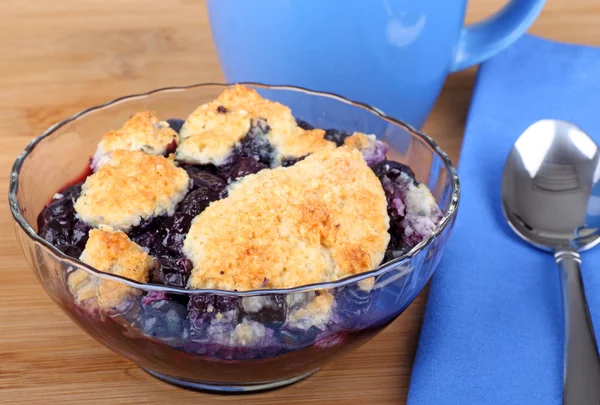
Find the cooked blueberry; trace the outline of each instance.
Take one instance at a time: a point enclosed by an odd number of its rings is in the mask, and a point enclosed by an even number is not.
[[[408,166],[398,162],[389,160],[385,160],[373,166],[373,170],[378,178],[387,177],[394,181],[402,173],[406,174],[410,177],[414,179],[415,175],[411,168]]]
[[[150,281],[154,283],[177,287],[185,287],[193,266],[190,260],[186,258],[177,258],[161,257],[156,260],[155,267],[150,275]]]
[[[222,114],[226,114],[228,111],[229,110],[225,107],[221,105],[220,104],[217,108],[217,112]]]
[[[177,209],[178,212],[183,213],[193,218],[198,215],[208,207],[210,203],[219,199],[219,194],[207,185],[199,185],[196,189],[187,194],[186,196],[180,204]],[[189,229],[189,226],[185,231],[186,234]]]
[[[63,196],[63,198],[71,199],[73,203],[78,199],[80,195],[82,190],[82,186],[83,182],[80,182],[64,189],[61,193]]]
[[[60,246],[57,246],[58,249],[65,254],[76,259],[78,259],[82,253],[82,249],[77,246],[71,245],[64,245]]]
[[[187,213],[178,212],[173,215],[173,220],[172,231],[178,233],[183,234],[187,234],[190,228],[193,217]]]
[[[165,241],[166,236],[165,233],[169,231],[164,229],[164,222],[172,221],[172,217],[158,217],[148,220],[144,220],[137,226],[131,229],[128,233],[129,238],[140,246],[147,248],[152,256],[156,256],[172,254],[171,250],[166,247],[162,242]]]
[[[406,230],[408,228],[412,229],[408,232],[404,232],[403,236],[403,240],[406,246],[406,251],[411,249],[422,241],[429,236],[435,227],[436,226],[432,223],[430,230],[425,227],[418,229],[417,227],[413,228],[415,224],[409,216],[402,221],[403,226]]]
[[[89,232],[91,227],[86,224],[81,220],[77,220],[74,224],[72,230],[72,244],[77,246],[83,249],[85,246],[89,237]]]
[[[363,157],[368,166],[372,168],[386,159],[388,149],[387,144],[381,141],[377,140],[369,147],[361,150]]]
[[[128,322],[133,325],[137,325],[140,320],[142,312],[142,307],[140,302],[140,298],[136,296],[125,300],[120,304],[116,311],[116,312]]]
[[[388,213],[391,223],[398,223],[403,220],[406,214],[406,197],[411,183],[418,186],[418,182],[415,180],[413,171],[406,165],[393,161],[385,160],[373,167],[374,172],[380,180],[386,196]],[[391,231],[389,232],[394,235],[403,235],[403,226],[398,226],[399,234]],[[400,176],[403,172],[406,176]]]
[[[272,161],[275,151],[266,136],[266,134],[271,130],[266,120],[262,118],[252,120],[250,128],[247,134],[241,139],[239,144],[234,152],[234,155],[240,157],[251,157],[256,160],[269,166]]]
[[[248,157],[237,158],[233,163],[218,168],[219,174],[229,182],[232,182],[238,179],[247,175],[256,173],[269,167],[265,164],[258,161],[257,162],[254,158]]]
[[[301,119],[297,118],[295,118],[296,122],[297,125],[301,128],[305,130],[310,130],[314,129],[314,126],[313,126],[309,123]]]
[[[140,223],[129,231],[129,235],[130,237],[145,233],[149,231],[154,231],[158,225],[159,227],[158,221],[162,218],[156,217],[157,218],[146,219],[142,219]]]
[[[166,150],[166,155],[168,155],[174,153],[175,153],[176,150],[178,145],[176,141],[174,140],[169,144],[167,145]]]
[[[397,250],[387,249],[384,256],[383,263],[388,262],[401,256],[406,253],[406,250]]]
[[[270,327],[278,327],[285,321],[287,314],[287,307],[286,300],[284,295],[274,295],[272,296],[268,296],[246,297],[242,299],[242,305],[246,318]]]
[[[191,296],[188,305],[188,317],[190,321],[192,329],[201,330],[215,320],[229,321],[228,323],[236,324],[239,322],[241,313],[241,305],[239,297],[218,296],[211,294],[197,294]]]
[[[190,320],[192,327],[198,328],[205,324],[209,323],[213,316],[214,305],[210,311],[209,310],[210,306],[213,305],[214,300],[214,296],[207,294],[199,294],[195,295],[192,295],[188,304],[188,316]]]
[[[182,338],[185,330],[185,322],[187,314],[186,307],[170,299],[153,301],[149,304],[142,307],[142,320],[141,329],[147,336],[164,339]]]
[[[167,293],[160,291],[149,291],[146,295],[142,297],[141,301],[144,306],[150,305],[152,303],[156,301],[159,301],[168,299],[168,297]]]
[[[354,284],[339,289],[336,293],[333,309],[334,313],[333,320],[340,326],[345,329],[357,329],[364,325],[368,324],[369,318],[368,313],[376,302],[379,291],[378,289],[368,291],[360,288],[358,284]]]
[[[174,253],[180,253],[187,233],[191,225],[194,215],[190,215],[185,212],[178,212],[170,217],[164,217],[161,221],[156,234],[156,238],[154,248],[159,255],[171,255]]]
[[[181,119],[175,118],[170,118],[172,119],[168,119],[167,122],[169,124],[170,128],[179,133],[185,121]]]
[[[137,234],[134,236],[130,236],[130,239],[134,242],[143,247],[150,249],[152,249],[156,243],[156,232],[154,231],[149,231],[149,232]]]
[[[389,230],[390,236],[390,241],[388,245],[385,253],[383,263],[387,262],[401,256],[401,255],[405,253],[407,249],[405,244],[400,237],[403,233],[402,229],[399,229],[396,224],[392,223]]]
[[[148,220],[144,220],[137,226],[131,229],[128,233],[129,238],[136,243],[141,246],[150,249],[150,253],[153,255],[156,255],[155,248],[158,230],[161,225],[160,223],[163,218],[155,218]]]
[[[63,197],[54,200],[47,206],[44,214],[46,221],[58,218],[70,217],[74,217],[75,214],[72,199]]]
[[[295,350],[314,344],[316,337],[323,331],[313,326],[307,330],[297,329],[283,329],[275,331],[275,339],[278,340],[283,347],[288,350]]]
[[[192,174],[200,171],[204,171],[213,174],[215,174],[217,170],[216,171],[216,166],[209,164],[202,165],[196,164],[182,164],[181,167],[182,168],[189,174],[187,175],[192,175]]]
[[[203,169],[202,166],[187,166],[183,168],[187,171],[190,178],[190,186],[192,189],[196,189],[202,186],[208,187],[220,194],[224,191],[227,186],[226,182],[220,177],[208,171]]]
[[[325,132],[324,139],[328,140],[335,143],[338,147],[343,145],[346,138],[350,136],[348,133],[334,129],[327,129]]]
[[[257,136],[265,136],[271,129],[266,119],[262,118],[252,119],[250,128],[246,136],[256,137]]]
[[[281,162],[281,166],[286,167],[292,166],[296,164],[297,162],[301,161],[307,157],[305,156],[301,156],[303,157],[293,158],[283,158]]]
[[[234,310],[239,311],[241,310],[241,303],[239,297],[226,296],[222,296],[214,295],[214,305],[216,310],[221,313],[230,311]]]
[[[153,281],[151,282],[160,283],[169,286],[184,288],[187,282],[188,276],[175,271],[170,273],[167,271],[171,269],[165,269],[161,266],[160,276],[159,277],[163,280],[157,281]]]
[[[64,245],[71,245],[71,233],[72,221],[69,219],[66,220],[62,219],[54,219],[49,221],[48,221],[40,231],[40,236],[53,245],[57,246]]]
[[[39,232],[37,233],[41,235],[41,231],[45,226],[47,222],[45,212],[46,212],[46,208],[43,208],[41,212],[38,215],[36,221],[38,231]]]

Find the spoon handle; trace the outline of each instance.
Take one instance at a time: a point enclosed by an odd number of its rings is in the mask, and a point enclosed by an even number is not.
[[[581,277],[580,266],[581,260],[578,252],[567,250],[563,250],[555,252],[555,260],[559,266],[564,314],[565,339],[564,370],[564,382],[563,405],[592,405],[600,404],[600,358]]]

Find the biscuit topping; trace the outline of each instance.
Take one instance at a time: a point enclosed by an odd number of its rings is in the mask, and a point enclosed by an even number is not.
[[[271,164],[273,167],[278,166],[283,158],[293,158],[302,157],[321,148],[335,148],[335,144],[323,138],[324,130],[304,130],[298,126],[289,108],[279,103],[264,99],[253,89],[237,85],[227,89],[215,100],[199,107],[188,117],[180,132],[182,142],[177,151],[176,158],[187,163],[224,165],[245,136],[254,135],[250,131],[259,122],[266,122],[268,125],[261,134],[275,149]]]
[[[380,182],[365,162],[359,151],[353,148],[342,147],[334,150],[320,150],[291,167],[266,170],[247,176],[229,187],[229,197],[213,203],[194,220],[184,243],[183,251],[195,266],[188,284],[192,288],[214,288],[246,290],[261,288],[281,288],[333,280],[375,268],[381,262],[389,240],[386,198]]]
[[[99,229],[90,230],[89,239],[85,249],[81,255],[80,260],[89,265],[101,271],[122,276],[140,282],[148,282],[149,274],[154,265],[154,260],[136,244],[129,239],[125,233],[116,231],[109,227],[103,227]],[[99,307],[109,309],[116,307],[127,297],[140,291],[121,283],[95,277],[82,270],[77,270],[69,275],[69,286],[76,295],[80,302],[95,299]]]
[[[99,144],[91,166],[95,168],[104,163],[104,157],[109,153],[116,150],[142,151],[149,154],[160,155],[166,155],[169,149],[175,150],[179,142],[179,134],[169,127],[168,123],[159,120],[154,112],[146,111],[137,113],[133,116],[125,123],[121,129],[108,132],[102,139]]]
[[[184,197],[188,191],[189,177],[185,170],[177,167],[173,161],[162,156],[150,155],[140,151],[117,150],[112,153],[110,160],[95,173],[88,177],[82,187],[82,193],[75,203],[74,207],[80,218],[91,226],[109,225],[119,230],[127,231],[133,226],[137,225],[144,219],[161,215],[173,215],[176,206]]]

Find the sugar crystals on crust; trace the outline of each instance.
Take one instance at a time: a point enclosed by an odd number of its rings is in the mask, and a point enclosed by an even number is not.
[[[185,240],[183,250],[195,265],[188,284],[192,288],[213,288],[245,290],[261,288],[283,288],[338,279],[375,268],[382,261],[389,239],[389,221],[385,194],[379,181],[358,150],[346,146],[333,150],[320,150],[293,166],[262,171],[246,177],[229,187],[229,197],[213,203],[195,219]]]
[[[189,177],[185,170],[178,168],[172,160],[161,156],[149,155],[140,151],[116,150],[111,155],[111,159],[95,173],[88,177],[82,187],[82,193],[75,203],[75,209],[80,218],[90,226],[108,225],[120,230],[126,231],[140,223],[144,219],[156,216],[173,214],[176,206],[184,197],[188,190]]]

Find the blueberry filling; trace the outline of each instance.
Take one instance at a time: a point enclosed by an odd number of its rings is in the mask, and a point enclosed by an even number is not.
[[[77,252],[72,247],[83,250],[88,238],[88,232],[90,228],[84,223],[77,219],[74,207],[74,202],[81,193],[81,182],[63,190],[44,208],[38,217],[38,222],[39,234],[41,237],[67,254]]]
[[[219,191],[214,190],[211,186],[203,185],[199,185],[189,192],[179,205],[177,212],[193,217],[197,216],[207,208],[211,202],[221,199],[218,197],[223,190]]]
[[[160,218],[156,218],[151,220],[144,220],[136,227],[131,230],[128,235],[131,240],[141,246],[150,250],[150,254],[152,254],[156,242],[157,234],[156,230],[158,227],[158,223],[160,220]]]
[[[213,324],[237,324],[242,318],[242,310],[241,301],[238,297],[221,296],[206,294],[191,295],[187,306],[188,312],[188,318],[190,322],[190,329],[196,336],[200,336],[204,334],[207,328]]]
[[[165,155],[167,156],[175,152],[178,146],[176,141],[172,141],[168,146],[167,144]]]
[[[184,288],[187,284],[190,275],[193,268],[192,262],[186,258],[160,257],[155,262],[155,266],[150,275],[150,283],[163,284],[168,286]]]
[[[335,143],[338,147],[344,145],[344,140],[350,136],[348,133],[334,129],[327,129],[325,132],[324,138],[330,141]]]
[[[316,341],[318,335],[322,333],[322,330],[313,326],[306,330],[286,328],[276,331],[276,337],[282,344],[284,351],[293,350],[311,345]]]
[[[401,238],[394,236],[402,231],[397,229],[397,223],[392,223],[390,228],[394,228],[389,233],[395,232],[390,236],[390,241],[386,250],[384,257],[384,262],[390,261],[397,258],[401,256],[410,249],[410,246],[405,243]]]
[[[368,291],[370,290],[361,289],[359,285],[355,284],[338,289],[335,294],[334,311],[335,315],[333,321],[341,327],[345,329],[359,329],[365,324],[369,324],[369,313],[374,305],[377,301],[378,290]]]
[[[268,165],[263,163],[259,160],[258,161],[253,157],[240,157],[235,159],[230,163],[217,168],[217,173],[229,183],[234,182],[240,178],[250,174],[254,174],[269,167]]]
[[[92,228],[86,224],[86,223],[79,219],[74,223],[72,230],[72,244],[79,247],[84,247],[89,237],[89,232]]]
[[[281,162],[281,166],[286,167],[292,166],[296,164],[297,162],[301,161],[307,157],[305,156],[301,156],[303,157],[293,158],[283,158]]]
[[[250,320],[258,322],[266,326],[274,328],[280,327],[286,320],[288,310],[285,295],[272,295],[274,296],[250,297],[242,299],[242,307],[245,312],[245,317]]]
[[[271,165],[275,151],[266,136],[270,131],[271,129],[266,120],[262,118],[252,120],[248,133],[241,139],[239,144],[233,152],[234,157],[234,161],[240,158],[251,158],[267,166]]]
[[[74,258],[79,258],[83,250],[77,246],[71,245],[60,245],[62,246],[58,246],[58,249],[65,254]]]
[[[215,174],[216,168],[211,165],[199,166],[201,165],[187,165],[183,166],[190,178],[190,188],[193,190],[203,187],[208,187],[221,195],[226,192],[227,182],[223,179]],[[225,198],[222,195],[221,198]]]
[[[309,123],[301,119],[297,118],[295,118],[296,124],[301,128],[304,130],[312,130],[316,128]]]
[[[150,301],[147,305],[142,305],[140,328],[146,336],[157,338],[163,340],[184,340],[185,334],[187,311],[185,306],[174,300],[166,299]]]
[[[181,119],[173,118],[172,119],[168,119],[166,122],[169,124],[170,128],[174,130],[175,132],[179,133],[185,121]]]
[[[401,163],[394,161],[388,160],[384,160],[373,167],[373,170],[378,178],[383,182],[383,179],[386,177],[392,180],[396,180],[403,172],[413,179],[414,184],[418,185],[415,174],[410,167]]]
[[[224,195],[224,181],[204,171],[204,178],[201,182],[196,179],[195,185],[178,206],[174,215],[169,217],[159,217],[143,222],[129,231],[128,236],[139,245],[148,249],[150,254],[154,256],[181,257],[181,251],[185,237],[190,228],[193,219],[208,207],[211,202],[218,200]]]

